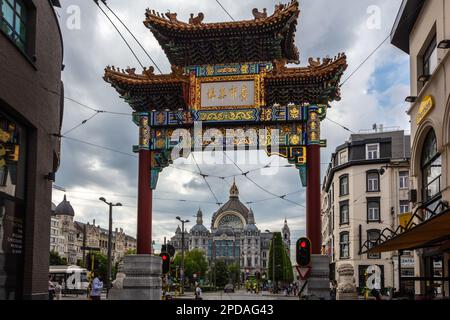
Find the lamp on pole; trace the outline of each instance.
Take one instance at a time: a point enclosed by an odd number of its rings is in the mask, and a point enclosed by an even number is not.
[[[109,206],[109,220],[108,241],[108,246],[107,267],[107,298],[108,296],[112,281],[112,271],[111,273],[112,267],[112,215],[112,208],[115,207],[121,207],[122,205],[123,204],[119,203],[114,204],[110,202],[107,202],[105,198],[101,197],[99,200],[105,203]]]
[[[272,291],[274,294],[275,290],[275,243],[274,239],[275,235],[273,233],[272,236],[272,272]],[[270,230],[266,230],[267,233],[271,233],[271,231]]]
[[[184,237],[185,233],[185,226],[184,228],[185,223],[189,223],[191,221],[187,220],[183,220],[179,217],[176,217],[176,219],[180,221],[182,225],[182,235],[181,258],[181,266],[180,270],[181,276],[181,294],[185,293],[184,292],[184,257],[185,239]]]

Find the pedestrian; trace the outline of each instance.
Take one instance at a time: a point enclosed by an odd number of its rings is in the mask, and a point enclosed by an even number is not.
[[[335,280],[334,279],[331,283],[330,294],[331,300],[336,300],[337,294],[337,281]]]
[[[380,281],[375,280],[374,287],[372,291],[372,295],[377,299],[375,300],[382,300],[381,297],[381,285]]]
[[[60,281],[56,284],[55,289],[55,294],[56,300],[61,300],[62,292],[62,288],[61,281]]]
[[[94,278],[93,282],[92,280],[92,288],[90,294],[90,299],[93,300],[101,300],[101,295],[103,288],[103,284],[101,276],[97,275]]]
[[[197,284],[195,291],[195,300],[203,300],[202,297],[202,291],[199,284]]]
[[[52,282],[51,279],[52,281],[52,277],[53,276],[49,275],[48,285],[49,299],[50,300],[54,300],[55,294],[55,286]]]

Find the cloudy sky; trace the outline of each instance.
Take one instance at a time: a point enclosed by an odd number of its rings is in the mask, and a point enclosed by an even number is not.
[[[76,130],[69,133],[69,137],[118,150],[128,154],[116,153],[70,140],[63,140],[61,167],[57,176],[57,185],[65,188],[68,199],[74,207],[77,220],[85,222],[95,219],[97,224],[107,227],[107,207],[96,199],[103,195],[108,201],[121,202],[126,206],[114,210],[114,227],[122,228],[131,235],[136,235],[137,160],[130,152],[138,140],[138,130],[128,116],[100,114]],[[63,0],[63,9],[58,9],[65,47],[65,69],[63,73],[66,95],[94,108],[124,113],[131,112],[130,108],[102,78],[104,68],[108,65],[138,67],[138,64],[117,33],[92,1],[78,0]],[[296,43],[300,51],[302,65],[306,65],[309,57],[335,56],[339,52],[347,53],[349,66],[344,78],[348,77],[359,65],[390,33],[401,0],[302,0]],[[328,117],[357,132],[371,128],[374,123],[382,124],[386,127],[409,128],[404,99],[408,95],[409,67],[408,57],[387,41],[342,88],[342,101],[333,105]],[[158,187],[154,195],[154,239],[159,245],[165,236],[171,237],[177,226],[176,215],[193,219],[199,207],[203,210],[205,225],[210,228],[212,214],[218,209],[213,196],[200,176],[174,168],[167,168],[160,176]],[[163,52],[150,32],[143,24],[145,10],[148,6],[160,12],[177,12],[179,20],[187,21],[191,13],[204,12],[206,23],[231,20],[214,0],[154,0],[135,0],[131,1],[109,0],[109,4],[125,21],[164,72],[169,74],[170,66]],[[281,230],[286,216],[291,229],[293,242],[305,233],[305,210],[300,206],[279,199],[252,204],[259,229]],[[249,176],[255,181],[277,195],[292,194],[288,198],[300,204],[305,205],[305,191],[301,186],[298,172],[292,168],[280,168],[277,172],[255,171]],[[221,0],[223,5],[235,20],[252,19],[251,9],[266,7],[271,15],[276,1],[253,1]],[[349,138],[349,132],[326,120],[323,124],[323,138],[328,139],[328,148],[322,150],[322,175],[326,170],[332,151]],[[93,112],[66,99],[63,133],[92,116]],[[262,200],[273,197],[257,188],[242,175],[236,178],[243,202]],[[224,181],[211,177],[207,179],[220,202],[227,202],[232,177]],[[232,165],[219,166],[200,164],[202,172],[217,176],[227,176],[241,173]],[[272,161],[274,165],[286,164],[275,157],[270,159],[261,153],[257,165],[241,165],[242,169],[249,170],[262,167]],[[176,165],[187,170],[198,171],[192,160],[177,160]],[[144,65],[151,65],[149,59],[132,43]],[[62,200],[64,193],[55,189],[52,200],[57,204]],[[193,202],[168,201],[164,199],[188,200]],[[199,160],[202,154],[195,154]]]

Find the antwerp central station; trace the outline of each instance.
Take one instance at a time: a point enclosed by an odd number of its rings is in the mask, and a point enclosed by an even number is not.
[[[210,264],[218,260],[222,260],[229,264],[240,263],[241,274],[253,275],[259,272],[263,274],[268,272],[269,264],[269,251],[273,236],[273,233],[263,232],[256,226],[255,218],[253,210],[246,207],[239,199],[239,190],[234,182],[230,190],[230,200],[212,215],[211,228],[209,231],[203,224],[203,214],[201,210],[198,211],[196,225],[193,226],[189,232],[185,231],[184,240],[184,250],[200,249],[204,251]],[[286,219],[281,230],[284,246],[290,258],[290,231]],[[182,245],[182,230],[178,226],[175,236],[171,239],[170,243],[175,247],[177,251],[181,251]]]

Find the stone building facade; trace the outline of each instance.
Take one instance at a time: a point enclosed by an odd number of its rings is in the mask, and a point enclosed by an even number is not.
[[[51,229],[51,207],[52,181],[59,166],[60,152],[60,134],[63,116],[64,93],[61,78],[61,71],[63,67],[63,44],[61,32],[54,6],[60,6],[59,0],[2,0],[0,4],[0,88],[0,300],[24,299],[43,300],[48,299],[49,243],[48,235]]]
[[[184,250],[200,249],[204,251],[209,263],[213,264],[218,260],[224,260],[228,264],[240,264],[242,278],[254,275],[258,273],[264,274],[268,272],[269,254],[273,233],[263,232],[257,227],[253,210],[246,207],[239,199],[239,190],[234,182],[231,188],[229,201],[222,206],[218,211],[213,214],[210,231],[203,225],[203,213],[200,209],[197,213],[196,223],[189,231],[185,230],[184,239]],[[168,242],[173,245],[178,252],[182,250],[182,231],[178,225],[174,236]],[[289,253],[290,237],[290,231],[286,220],[282,231],[283,237],[283,241]]]
[[[65,196],[63,202],[57,206],[52,215],[50,245],[50,251],[55,251],[62,257],[67,259],[68,264],[74,265],[82,263],[88,251],[82,248],[87,247],[98,249],[101,254],[107,256],[108,240],[108,230],[96,225],[95,219],[90,223],[82,223],[74,220],[74,211],[69,202]],[[123,228],[114,228],[112,238],[112,257],[114,262],[120,261],[128,251],[136,250],[137,244],[136,239],[124,233]]]
[[[322,195],[322,241],[324,254],[330,256],[332,279],[340,281],[337,272],[342,265],[353,266],[356,286],[361,290],[366,285],[365,273],[370,266],[377,266],[379,280],[382,288],[398,288],[398,259],[395,253],[385,253],[372,255],[360,253],[361,247],[366,240],[376,241],[384,229],[388,227],[395,230],[398,226],[401,217],[405,214],[410,214],[411,209],[409,200],[410,154],[410,137],[405,135],[402,130],[392,132],[376,132],[369,134],[356,134],[351,136],[349,141],[338,147],[333,155],[323,184]],[[406,271],[406,266],[402,269]]]

